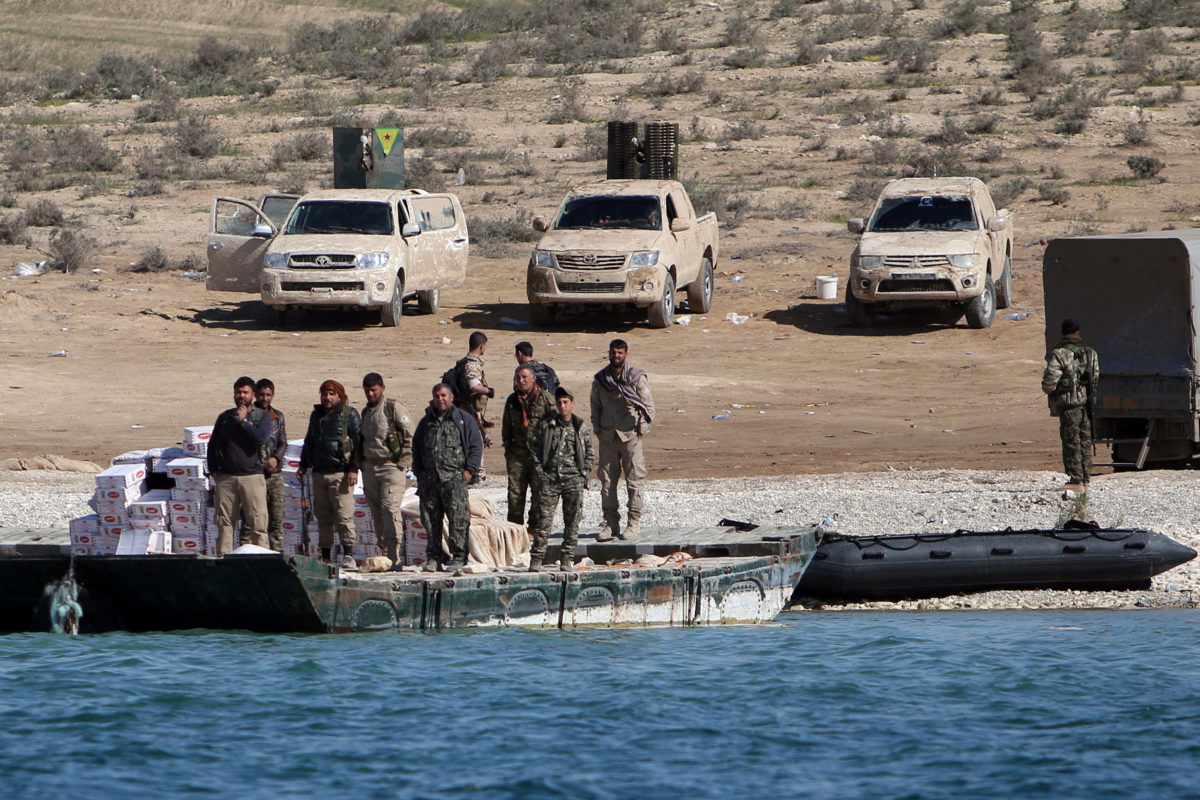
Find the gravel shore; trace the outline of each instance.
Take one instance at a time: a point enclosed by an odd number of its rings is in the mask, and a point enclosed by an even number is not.
[[[1072,502],[1062,497],[1063,475],[1051,472],[933,470],[795,476],[791,477],[654,481],[649,487],[642,527],[715,525],[723,517],[771,526],[807,525],[836,514],[836,531],[847,535],[984,530],[1050,528],[1072,516]],[[1149,528],[1200,550],[1200,496],[1190,471],[1148,471],[1095,476],[1081,516],[1107,527]],[[823,608],[968,609],[1187,607],[1200,606],[1200,563],[1197,559],[1155,578],[1151,590],[1136,592],[1081,592],[1047,591],[996,592],[899,603],[843,604]],[[94,476],[59,472],[0,472],[0,526],[63,527],[73,517],[91,512],[86,504],[94,485]],[[506,514],[504,478],[491,478],[477,493],[494,502],[497,516]],[[596,529],[600,516],[598,492],[591,491],[585,501],[585,532]]]

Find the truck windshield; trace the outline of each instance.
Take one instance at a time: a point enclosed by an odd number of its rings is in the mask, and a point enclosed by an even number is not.
[[[659,199],[653,196],[586,196],[568,198],[555,224],[555,229],[588,229],[611,228],[661,230],[661,215]]]
[[[874,232],[888,232],[930,230],[969,231],[978,229],[978,224],[971,201],[968,197],[956,196],[908,196],[884,198],[871,220],[867,230]]]
[[[389,235],[394,232],[390,206],[386,203],[331,200],[309,201],[299,203],[288,221],[285,234],[330,234],[345,233],[375,235]]]

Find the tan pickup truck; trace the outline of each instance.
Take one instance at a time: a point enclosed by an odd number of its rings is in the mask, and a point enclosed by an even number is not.
[[[1007,308],[1012,302],[1011,258],[1013,243],[1012,213],[1006,209],[997,211],[985,184],[974,177],[896,179],[885,185],[868,220],[848,219],[848,230],[862,235],[852,255],[845,304],[853,325],[870,325],[872,312],[904,308],[939,308],[963,315],[972,329],[990,327],[997,308]]]
[[[663,328],[674,322],[677,290],[686,288],[689,311],[703,314],[711,309],[714,285],[714,270],[719,250],[717,221],[713,212],[697,217],[684,187],[675,180],[601,180],[578,185],[566,195],[552,223],[540,217],[534,219],[534,228],[545,233],[531,256],[527,271],[527,292],[532,322],[542,324],[552,321],[555,307],[631,305],[647,309],[651,326]]]
[[[284,195],[267,196],[259,205],[231,198],[214,199],[208,243],[208,290],[259,292],[271,324],[282,324],[289,309],[378,309],[383,326],[399,325],[405,298],[415,297],[422,313],[435,313],[440,305],[440,290],[459,286],[465,281],[469,243],[467,226],[459,200],[453,194],[431,194],[418,190],[324,190],[296,198],[283,223],[280,219]]]

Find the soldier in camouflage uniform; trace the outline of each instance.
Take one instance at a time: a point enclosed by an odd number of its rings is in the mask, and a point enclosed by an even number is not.
[[[488,340],[486,334],[481,331],[474,331],[469,338],[469,353],[456,364],[459,384],[457,394],[458,404],[474,416],[483,432],[483,439],[485,446],[491,446],[491,440],[486,430],[494,427],[494,423],[486,419],[486,411],[489,399],[495,396],[495,390],[487,385],[483,358]]]
[[[541,568],[558,499],[563,498],[564,533],[559,566],[564,570],[573,570],[573,551],[577,541],[588,475],[595,465],[595,461],[590,428],[586,422],[574,414],[574,396],[561,385],[556,391],[557,414],[547,417],[538,425],[532,446],[535,467],[534,490],[534,530],[530,561],[530,572]]]
[[[1046,358],[1047,363],[1042,380],[1042,391],[1047,394],[1051,415],[1059,417],[1064,469],[1069,479],[1064,489],[1070,491],[1086,491],[1088,486],[1093,443],[1091,420],[1093,399],[1096,395],[1099,376],[1098,357],[1095,350],[1083,344],[1077,321],[1068,318],[1061,325],[1062,337],[1057,346]]]
[[[502,420],[502,440],[505,451],[506,469],[508,477],[508,521],[524,525],[526,497],[534,472],[534,466],[530,449],[530,445],[538,424],[545,418],[555,415],[555,400],[536,381],[536,372],[526,364],[516,369],[514,381],[516,389],[506,400]],[[531,512],[529,523],[531,528],[535,526],[535,518]]]
[[[475,421],[468,413],[453,404],[453,389],[443,382],[433,387],[432,400],[413,437],[413,471],[417,475],[421,522],[428,535],[425,571],[437,571],[443,567],[452,571],[465,565],[468,554],[468,539],[470,520],[467,484],[475,482],[481,467],[483,445],[481,434]],[[448,523],[448,541],[451,559],[446,564],[443,546],[443,516]]]
[[[285,511],[285,492],[282,471],[286,456],[287,440],[284,414],[272,405],[275,394],[275,386],[269,378],[262,378],[255,383],[256,400],[255,406],[263,411],[273,422],[272,432],[265,445],[264,472],[266,484],[268,519],[268,537],[270,549],[278,551],[282,550],[283,522]],[[250,541],[246,538],[247,526],[243,518],[243,541]]]

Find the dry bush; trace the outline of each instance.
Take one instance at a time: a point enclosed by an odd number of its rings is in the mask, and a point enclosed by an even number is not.
[[[972,137],[950,116],[943,117],[941,130],[924,138],[925,143],[943,146],[951,146],[964,144],[972,141]]]
[[[178,119],[179,113],[178,97],[169,87],[155,92],[150,100],[137,106],[134,111],[134,117],[136,121],[146,123],[174,121]]]
[[[727,18],[725,28],[720,40],[721,45],[727,47],[756,45],[760,38],[760,30],[758,24],[745,9],[740,9]]]
[[[280,192],[287,194],[304,195],[307,190],[307,174],[301,169],[292,169],[285,174],[278,185]]]
[[[994,184],[989,187],[994,202],[997,208],[1004,208],[1009,207],[1027,190],[1034,184],[1028,177],[1020,176],[1012,179]]]
[[[10,170],[17,171],[46,162],[51,153],[51,148],[49,143],[44,137],[36,135],[28,129],[20,128],[15,130],[15,137],[6,147],[5,158]]]
[[[914,74],[915,73],[927,73],[937,60],[937,51],[932,41],[924,38],[893,38],[887,42],[886,51],[887,58],[893,65],[895,72],[890,74],[890,82],[894,82],[899,77],[898,73]]]
[[[1196,1],[1192,0],[1124,0],[1124,13],[1135,27],[1144,28],[1156,26],[1185,27],[1195,25],[1197,17]]]
[[[131,159],[131,163],[138,178],[142,180],[161,180],[167,178],[171,173],[172,162],[166,151],[162,148],[144,147],[135,152]]]
[[[120,165],[120,154],[106,146],[101,138],[95,132],[87,130],[73,130],[55,135],[52,166],[57,169],[73,171],[110,172]]]
[[[66,272],[73,272],[86,266],[88,261],[100,245],[97,241],[84,233],[65,228],[55,228],[50,234],[48,250],[56,266]]]
[[[1158,176],[1158,175],[1165,166],[1164,162],[1157,158],[1152,156],[1140,155],[1135,155],[1128,157],[1126,164],[1136,179],[1146,179]]]
[[[1004,20],[1008,35],[1008,56],[1012,66],[1012,74],[1018,89],[1032,100],[1039,96],[1050,86],[1059,80],[1060,76],[1053,57],[1045,47],[1039,23],[1041,14],[1036,0],[1012,0],[1009,13]]]
[[[1052,181],[1046,181],[1037,185],[1038,199],[1042,201],[1047,201],[1054,205],[1061,205],[1066,203],[1070,198],[1070,192],[1060,184]]]
[[[725,130],[720,138],[724,141],[742,140],[749,139],[755,140],[763,138],[765,134],[765,125],[747,120],[741,120],[735,125]]]
[[[454,125],[447,125],[413,129],[405,134],[405,142],[406,146],[417,148],[438,147],[461,147],[470,143],[472,136],[470,131]]]
[[[705,82],[705,75],[700,70],[688,70],[682,73],[661,73],[652,75],[637,87],[637,91],[647,97],[662,97],[699,92],[703,89]]]
[[[820,46],[812,36],[806,33],[797,38],[792,55],[791,63],[797,65],[807,65],[821,62],[829,53],[828,49]]]
[[[941,146],[931,149],[915,149],[909,153],[908,163],[903,171],[904,177],[929,177],[962,175],[965,171],[965,160],[961,149],[956,146]]]
[[[808,23],[815,17],[816,11],[810,7],[814,4],[822,2],[822,0],[777,0],[768,13],[769,19],[797,18],[802,22]]]
[[[550,115],[547,121],[550,124],[563,124],[573,121],[583,121],[588,119],[581,95],[582,86],[578,79],[571,78],[562,80],[559,85],[559,106]]]
[[[1002,119],[999,114],[991,113],[980,113],[972,116],[968,119],[964,127],[967,132],[973,134],[988,134],[995,133]]]
[[[714,211],[721,225],[731,228],[740,226],[750,205],[749,198],[729,189],[724,184],[706,183],[699,183],[695,173],[691,178],[682,180],[698,215]]]
[[[1065,55],[1077,55],[1084,52],[1087,42],[1091,35],[1104,28],[1108,22],[1106,16],[1102,11],[1093,8],[1081,9],[1076,3],[1064,14],[1065,20],[1061,32],[1061,39],[1059,47],[1059,53]]]
[[[1134,146],[1147,143],[1151,139],[1149,121],[1143,115],[1139,114],[1138,121],[1127,123],[1124,127],[1122,132],[1123,136],[1123,143],[1128,146]]]
[[[943,9],[940,22],[935,24],[935,37],[940,39],[970,35],[985,30],[991,22],[991,17],[976,0],[954,0]]]
[[[258,63],[261,47],[242,47],[222,41],[213,36],[207,36],[201,39],[193,56],[175,61],[164,68],[166,76],[182,88],[185,94],[195,97],[228,94],[250,94],[252,88],[261,83],[262,73]]]
[[[28,246],[32,241],[27,232],[28,223],[25,212],[15,212],[3,216],[0,220],[0,244],[13,245],[23,245]]]
[[[472,217],[470,228],[472,251],[486,257],[504,257],[510,254],[511,249],[505,245],[520,243],[536,242],[542,235],[532,227],[532,216],[527,212],[518,212],[506,217]]]
[[[844,196],[846,200],[857,205],[873,204],[886,182],[878,179],[865,179],[861,178],[855,180],[846,191]]]
[[[763,47],[751,47],[749,48],[739,48],[725,57],[722,62],[725,66],[737,69],[742,69],[761,65],[763,59],[767,52]]]
[[[206,160],[218,154],[224,146],[225,140],[213,124],[205,118],[190,116],[185,119],[179,120],[174,127],[173,136],[177,150],[195,158]]]
[[[406,160],[405,169],[405,183],[408,188],[422,189],[433,192],[439,192],[445,190],[445,178],[432,159],[421,157]]]
[[[1154,71],[1154,56],[1169,51],[1169,41],[1160,28],[1154,28],[1131,34],[1118,41],[1110,53],[1113,58],[1118,72],[1129,74],[1141,74]]]
[[[48,198],[43,198],[35,201],[26,209],[25,215],[28,225],[34,227],[51,227],[62,224],[65,219],[65,214],[58,205]]]
[[[515,44],[506,39],[492,39],[480,52],[473,62],[469,71],[459,78],[463,83],[470,82],[487,84],[511,74],[510,65],[518,56]]]

